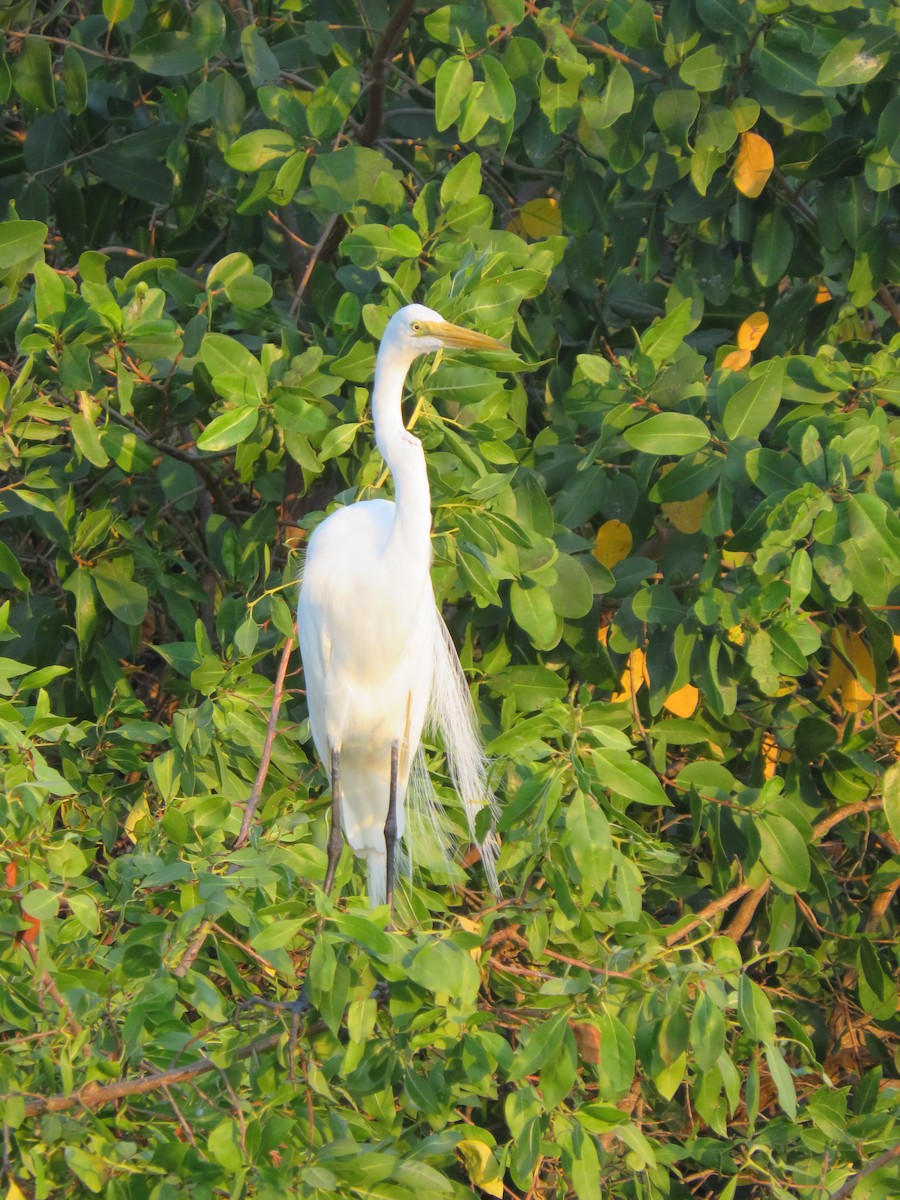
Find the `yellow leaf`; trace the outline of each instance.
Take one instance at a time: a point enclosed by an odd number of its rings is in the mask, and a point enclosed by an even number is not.
[[[753,313],[742,322],[737,334],[737,343],[740,350],[752,351],[756,349],[769,326],[769,318],[764,312],[758,311]]]
[[[693,715],[699,700],[699,693],[697,688],[689,683],[670,694],[664,701],[662,706],[678,717],[687,718]]]
[[[9,1188],[6,1196],[6,1200],[27,1200],[25,1195],[14,1180],[11,1180]]]
[[[825,303],[832,299],[832,295],[826,285],[819,283],[814,302],[816,304],[820,304]]]
[[[137,842],[136,830],[141,821],[151,819],[151,814],[146,797],[142,797],[133,807],[126,818],[124,824],[124,829],[126,834],[133,843]]]
[[[619,686],[621,690],[610,697],[613,703],[625,700],[631,700],[645,683],[649,686],[650,682],[644,652],[639,648],[635,648],[629,654],[625,669],[620,677]]]
[[[742,626],[738,624],[729,628],[726,632],[727,639],[734,645],[741,646],[745,644],[745,634]]]
[[[766,780],[774,776],[779,756],[777,744],[771,732],[767,731],[763,735],[761,745],[761,749],[763,757],[763,775]]]
[[[539,240],[562,233],[562,222],[558,200],[549,196],[531,200],[520,207],[518,215],[518,224],[524,236],[531,240]]]
[[[457,1143],[456,1148],[461,1154],[471,1183],[494,1197],[502,1198],[504,1190],[499,1166],[490,1148],[484,1143],[475,1139],[464,1139]]]
[[[741,133],[739,150],[735,161],[733,177],[736,189],[749,198],[756,198],[761,194],[774,168],[774,155],[771,147],[764,137],[752,132]]]
[[[872,656],[861,636],[845,626],[839,626],[831,632],[831,656],[828,673],[819,695],[826,697],[839,690],[842,708],[848,712],[861,712],[871,705],[875,689],[875,668]]]
[[[603,565],[610,569],[626,558],[630,552],[633,542],[632,534],[629,527],[617,519],[606,521],[598,530],[593,551],[594,557]]]
[[[743,349],[737,349],[730,352],[724,356],[721,362],[721,367],[736,371],[743,369],[750,361],[751,355],[749,350]]]
[[[721,558],[723,567],[727,569],[735,569],[741,566],[748,560],[750,556],[749,552],[733,551],[723,550]]]
[[[900,634],[893,634],[893,644],[895,653],[900,659]]]
[[[688,534],[696,533],[700,530],[702,517],[709,500],[709,494],[705,491],[698,496],[686,501],[674,501],[662,503],[661,510],[669,522],[681,532]]]

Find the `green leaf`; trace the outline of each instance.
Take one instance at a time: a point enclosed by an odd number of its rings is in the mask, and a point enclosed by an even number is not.
[[[882,794],[885,815],[890,831],[896,839],[900,840],[900,763],[893,763],[887,770],[884,777]]]
[[[134,7],[134,0],[103,0],[102,5],[103,14],[106,18],[110,27],[128,19],[132,12]]]
[[[561,1011],[548,1017],[532,1028],[517,1049],[509,1073],[509,1080],[515,1081],[537,1072],[548,1060],[559,1052],[568,1027],[568,1012]]]
[[[447,129],[458,119],[464,102],[473,84],[474,74],[470,61],[464,56],[453,56],[445,61],[440,68],[435,79],[435,126],[439,132]]]
[[[444,938],[429,942],[414,955],[408,966],[408,975],[411,980],[436,995],[448,995],[456,999],[464,1008],[475,1004],[479,985],[479,974],[477,966],[467,951],[449,939]]]
[[[793,255],[795,242],[793,226],[791,221],[781,209],[775,209],[766,213],[759,221],[754,234],[752,246],[752,266],[754,274],[761,284],[767,287],[777,285],[787,271]]]
[[[148,593],[146,587],[134,581],[123,567],[121,559],[109,559],[97,563],[93,569],[92,578],[105,605],[117,619],[128,625],[140,625],[146,614],[148,602]]]
[[[403,205],[405,194],[397,174],[387,159],[381,152],[357,145],[350,145],[337,150],[318,155],[310,171],[310,185],[317,201],[333,214],[345,213],[361,202],[373,203],[395,211]]]
[[[569,836],[568,850],[581,876],[586,898],[599,893],[609,878],[612,866],[612,843],[609,823],[605,815],[594,800],[578,790],[570,803],[566,815],[566,826]]]
[[[73,46],[67,46],[64,52],[62,78],[65,90],[65,109],[74,116],[78,116],[86,109],[88,101],[88,79],[83,57]]]
[[[732,441],[741,438],[756,438],[769,423],[777,411],[781,398],[784,375],[784,362],[779,359],[773,359],[764,364],[757,375],[730,397],[726,405],[723,418],[723,426],[726,436]]]
[[[667,412],[656,414],[625,430],[623,435],[626,442],[635,449],[647,454],[680,456],[696,452],[710,441],[710,432],[702,420],[689,414]]]
[[[272,128],[265,128],[252,131],[240,137],[224,151],[224,159],[234,169],[246,172],[258,171],[274,162],[279,162],[296,152],[298,148],[294,138],[284,131]]]
[[[761,1043],[770,1044],[775,1040],[775,1017],[769,1000],[765,993],[748,975],[741,973],[738,985],[738,999],[737,1010],[739,1019],[748,1036]]]
[[[258,418],[258,410],[256,406],[245,406],[228,410],[212,420],[197,440],[197,448],[209,452],[222,451],[242,442],[250,436],[255,428]]]
[[[623,752],[604,749],[596,749],[590,752],[598,767],[598,784],[628,803],[636,803],[654,806],[664,806],[670,803],[665,794],[656,775],[645,765],[635,761]]]
[[[70,426],[74,442],[77,448],[84,457],[95,466],[102,468],[108,465],[109,457],[103,447],[96,425],[79,412],[71,417]]]
[[[685,336],[699,323],[691,316],[693,303],[691,299],[686,299],[679,304],[663,319],[654,323],[641,340],[641,349],[650,359],[654,366],[658,369],[671,358],[683,343]]]
[[[56,108],[56,100],[53,73],[52,57],[49,42],[41,36],[25,36],[20,52],[13,60],[11,68],[12,81],[18,94],[39,112],[53,112]]]
[[[183,30],[158,33],[141,39],[133,46],[130,57],[137,67],[149,73],[166,77],[182,77],[203,67],[205,59],[201,50],[195,43],[191,33]]]
[[[759,818],[757,825],[761,841],[761,856],[763,864],[776,884],[789,893],[803,891],[809,883],[811,870],[809,854],[806,839],[788,818],[775,814],[767,813]]]
[[[582,102],[582,110],[584,118],[593,130],[603,130],[609,128],[622,116],[631,111],[634,103],[634,86],[630,73],[621,63],[614,63],[605,87],[599,96],[585,96]]]
[[[774,1042],[765,1046],[765,1054],[771,1075],[775,1083],[780,1105],[783,1110],[790,1120],[795,1120],[797,1113],[797,1095],[791,1072],[780,1050]]]
[[[29,220],[11,220],[0,223],[0,270],[5,270],[22,263],[28,263],[41,253],[49,231],[47,225],[42,222]]]
[[[540,649],[552,649],[558,642],[561,635],[561,622],[554,607],[550,593],[546,588],[535,584],[529,585],[513,582],[510,591],[510,599],[512,614],[516,622],[529,636],[533,644]]]
[[[895,30],[886,25],[870,25],[845,37],[826,55],[818,71],[817,82],[822,87],[839,88],[864,84],[877,76],[890,59],[892,51],[896,49],[897,37]]]

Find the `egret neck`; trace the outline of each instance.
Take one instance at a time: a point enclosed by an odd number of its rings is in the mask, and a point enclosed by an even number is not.
[[[378,357],[372,393],[373,417],[376,444],[393,478],[395,499],[395,516],[390,541],[420,548],[425,562],[430,562],[431,502],[424,452],[421,442],[404,427],[402,413],[402,398],[404,381],[415,356],[396,345]]]

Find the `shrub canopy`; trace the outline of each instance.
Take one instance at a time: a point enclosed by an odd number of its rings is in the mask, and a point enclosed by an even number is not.
[[[100,1195],[112,1200],[203,1198],[702,1197],[897,1195],[899,775],[900,487],[897,10],[888,0],[467,1],[436,8],[317,0],[103,0],[103,4],[6,5],[0,239],[1,461],[0,856],[0,1075],[7,1199]],[[297,663],[276,690],[305,536],[330,506],[389,491],[373,441],[367,396],[378,338],[393,310],[413,298],[513,344],[518,358],[419,362],[410,383],[434,492],[434,581],[471,682],[501,793],[503,904],[491,904],[476,861],[447,876],[427,861],[402,891],[395,930],[366,908],[362,871],[345,855],[332,901],[322,896],[329,801],[310,743]],[[292,1053],[287,1019],[244,1001],[293,997],[305,977],[314,1009]],[[252,838],[236,849],[243,810],[269,750]],[[436,745],[428,756],[452,826],[463,829]]]

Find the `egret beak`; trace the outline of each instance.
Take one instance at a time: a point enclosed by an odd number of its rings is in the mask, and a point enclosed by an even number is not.
[[[508,352],[511,348],[501,341],[473,330],[447,322],[434,322],[428,324],[423,332],[436,338],[447,348],[476,350],[494,352]]]

